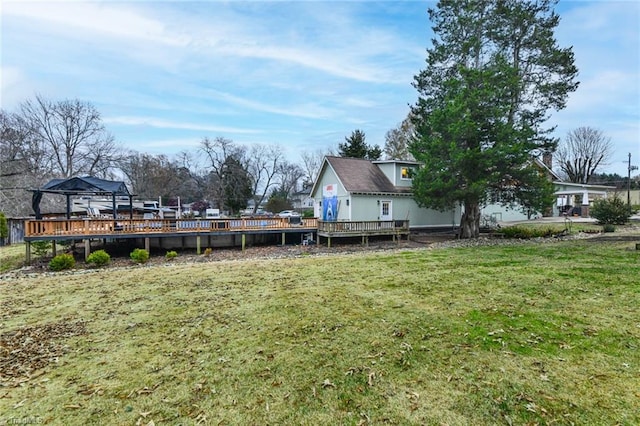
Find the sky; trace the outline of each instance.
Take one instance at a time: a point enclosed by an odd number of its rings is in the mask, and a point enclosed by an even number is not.
[[[427,11],[434,1],[161,1],[57,1],[2,0],[0,4],[1,24],[1,81],[0,104],[5,111],[16,111],[21,102],[39,95],[52,100],[78,99],[92,103],[101,114],[104,125],[121,145],[140,152],[172,156],[184,150],[195,152],[203,138],[223,137],[242,145],[280,145],[290,161],[297,162],[303,152],[335,150],[356,128],[365,132],[367,144],[384,146],[386,132],[401,123],[418,97],[411,83],[415,75],[423,68],[432,33]],[[552,115],[548,125],[556,126],[555,136],[561,138],[580,125],[600,129],[614,143],[614,154],[603,171],[626,176],[629,152],[635,165],[640,166],[640,0],[560,1],[556,8],[562,20],[555,34],[561,47],[573,46],[581,86],[571,94],[566,109]]]

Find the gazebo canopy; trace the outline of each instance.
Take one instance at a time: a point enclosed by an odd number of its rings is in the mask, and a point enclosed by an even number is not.
[[[75,195],[83,195],[87,194],[96,195],[105,195],[128,196],[132,195],[128,190],[124,182],[120,181],[116,181],[106,180],[90,176],[76,177],[65,179],[53,179],[36,191],[47,193],[57,193]]]
[[[53,179],[40,188],[31,190],[33,193],[32,206],[37,220],[41,218],[40,207],[40,203],[43,193],[49,193],[65,195],[67,198],[67,218],[70,218],[70,197],[74,195],[90,195],[111,196],[114,204],[114,219],[116,214],[115,204],[116,196],[128,196],[131,204],[132,195],[123,181],[114,181],[102,179],[90,176],[63,179]]]

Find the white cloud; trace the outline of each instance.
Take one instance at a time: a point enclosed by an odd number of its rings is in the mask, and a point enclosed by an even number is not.
[[[116,116],[112,117],[104,117],[103,122],[107,124],[111,124],[131,126],[146,126],[155,128],[172,129],[177,129],[195,131],[219,132],[226,133],[238,133],[247,134],[260,133],[259,131],[246,128],[239,128],[201,124],[199,123],[179,122],[147,117],[121,116]]]
[[[17,17],[33,21],[38,21],[38,25],[48,25],[51,30],[57,31],[74,32],[84,38],[90,33],[94,33],[132,40],[143,40],[173,46],[186,46],[189,42],[189,38],[183,35],[167,34],[164,24],[160,21],[143,16],[125,3],[67,2],[53,1],[49,2],[9,1],[3,4],[3,15]]]
[[[137,144],[135,148],[139,151],[150,153],[165,154],[167,151],[175,149],[175,147],[179,147],[182,149],[194,148],[200,146],[200,140],[193,138],[158,139],[152,138],[144,141],[144,142]]]
[[[602,113],[602,110],[612,108],[618,111],[633,108],[637,114],[638,110],[633,107],[638,107],[638,100],[634,95],[638,90],[639,85],[637,73],[620,70],[610,69],[601,69],[598,73],[594,74],[589,78],[581,81],[577,91],[571,94],[568,108],[574,112],[587,112]],[[626,100],[626,102],[621,102],[621,100]]]
[[[328,118],[336,114],[333,110],[315,105],[311,103],[303,104],[293,104],[286,108],[275,106],[273,102],[267,103],[259,102],[230,94],[229,93],[215,92],[212,91],[214,97],[228,103],[257,111],[288,116],[307,118]]]

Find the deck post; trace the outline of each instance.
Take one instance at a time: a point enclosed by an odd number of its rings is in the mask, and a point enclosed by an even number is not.
[[[329,235],[327,238],[327,247],[330,248],[331,246],[331,238]]]
[[[149,237],[145,237],[144,241],[145,249],[148,252],[146,253],[150,253],[150,239]]]
[[[54,257],[57,255],[57,247],[56,240],[53,240],[52,243],[52,253]]]
[[[285,234],[286,236],[285,232],[282,232],[281,235],[282,246],[285,246]]]
[[[31,264],[31,242],[29,241],[27,241],[25,247],[26,252],[25,254],[26,260],[26,264],[29,265]]]
[[[86,239],[84,240],[85,246],[85,251],[84,249],[85,257],[85,261],[87,260],[90,254],[90,239]]]
[[[200,235],[197,235],[196,238],[196,252],[199,256],[201,253],[201,239]]]
[[[243,234],[241,234],[241,241],[242,249],[243,253],[245,250],[246,240],[246,236],[243,232]]]

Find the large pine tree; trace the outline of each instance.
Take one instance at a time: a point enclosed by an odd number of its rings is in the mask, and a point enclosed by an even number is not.
[[[382,151],[379,146],[369,146],[365,141],[365,135],[363,131],[356,129],[349,137],[345,137],[345,143],[340,143],[338,151],[341,157],[358,158],[373,160],[379,160],[382,154]]]
[[[443,210],[462,204],[464,208],[460,230],[460,238],[474,238],[479,235],[480,209],[487,198],[495,194],[502,204],[512,205],[518,203],[530,211],[541,211],[552,202],[552,186],[531,163],[532,157],[556,148],[557,140],[550,135],[553,129],[544,127],[550,111],[564,108],[569,93],[577,88],[577,73],[571,48],[560,48],[553,36],[560,19],[552,9],[556,2],[549,0],[441,0],[429,13],[435,36],[432,47],[427,50],[426,68],[415,77],[414,85],[420,96],[412,110],[417,135],[411,146],[412,156],[425,164],[413,179],[414,193],[420,205]]]

